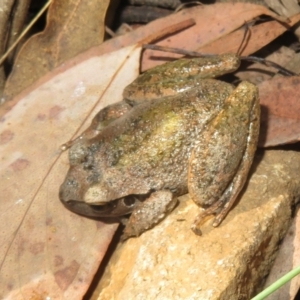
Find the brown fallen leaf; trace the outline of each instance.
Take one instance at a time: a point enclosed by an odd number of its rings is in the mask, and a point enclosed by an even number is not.
[[[269,7],[280,15],[286,16],[289,17],[296,13],[298,13],[300,12],[300,8],[298,2],[299,1],[293,0],[289,1],[271,0],[265,0],[265,2]]]
[[[27,0],[16,2],[13,0],[8,0],[10,1],[1,2],[0,17],[0,58],[4,54],[6,50],[10,47],[17,37],[21,32],[25,22],[28,8],[31,0]],[[6,77],[5,67],[1,63],[0,70],[0,94],[2,95],[5,83]]]
[[[150,37],[146,30],[146,34],[140,36],[140,43],[121,48],[108,54],[107,49],[111,49],[110,41],[104,45],[80,55],[42,78],[14,99],[0,108],[0,153],[3,167],[0,171],[2,180],[0,191],[3,200],[0,204],[2,215],[0,223],[3,233],[0,237],[0,298],[26,299],[33,295],[38,298],[47,296],[53,299],[81,299],[93,277],[116,229],[117,224],[109,224],[105,226],[101,223],[71,213],[59,202],[58,189],[64,178],[69,165],[67,152],[61,153],[58,149],[63,143],[74,138],[89,125],[94,115],[103,107],[121,100],[124,87],[137,77],[139,70],[140,54],[142,41]],[[185,22],[177,25],[165,27],[158,35],[187,26],[191,22]]]
[[[172,22],[175,17],[178,22],[183,18],[187,18],[187,15],[195,20],[196,25],[186,30],[175,35],[161,40],[161,41],[156,44],[167,47],[175,47],[190,50],[202,51],[201,48],[227,35],[242,26],[247,22],[263,14],[271,17],[279,21],[284,22],[284,19],[275,14],[266,8],[266,7],[249,3],[215,3],[217,4],[199,6],[184,10],[170,16],[163,18],[164,22],[167,23]],[[177,58],[181,55],[160,52],[152,50],[146,50],[143,55],[142,65],[141,69],[144,71],[156,65],[161,64],[173,57]],[[237,50],[241,43],[242,37],[237,44]],[[154,61],[153,57],[160,58],[155,60]],[[212,52],[217,54],[218,52]]]
[[[299,88],[300,84],[300,76],[294,76],[292,77],[285,77],[275,78],[271,80],[265,81],[259,85],[259,89],[261,108],[261,127],[259,143],[259,147],[267,147],[296,142],[300,140],[300,119],[299,114],[300,108],[300,104],[299,100],[300,96]]]
[[[103,226],[103,223],[78,216],[65,209],[58,199],[58,189],[68,169],[67,152],[62,153],[58,150],[61,144],[74,137],[79,129],[88,125],[93,114],[108,104],[121,100],[123,88],[136,77],[139,69],[140,47],[134,45],[100,56],[91,57],[58,74],[18,101],[13,108],[5,114],[0,125],[0,149],[2,165],[0,172],[2,180],[0,188],[1,200],[0,204],[2,233],[0,237],[0,298],[23,299],[39,298],[64,299],[81,299],[89,285],[109,244],[117,224]],[[102,76],[98,76],[100,69]]]
[[[248,3],[219,3],[212,5],[207,5],[195,7],[178,12],[165,18],[159,19],[131,32],[130,34],[113,39],[111,43],[107,43],[104,47],[101,48],[102,53],[109,52],[137,42],[146,36],[159,31],[167,26],[171,26],[189,18],[193,18],[197,24],[188,31],[185,30],[173,36],[163,39],[159,44],[171,47],[179,47],[190,50],[194,50],[215,40],[233,31],[243,25],[247,21],[252,19],[262,14],[268,15],[283,22],[284,20],[264,7]],[[50,64],[51,69],[64,61],[68,57],[62,57],[58,61],[57,56],[60,50],[58,42],[63,40],[55,40],[61,36],[59,29],[54,26],[49,22],[44,34],[33,37],[30,42],[24,46],[24,61],[18,61],[13,71],[6,84],[3,99],[10,99],[19,92],[39,78],[49,69],[48,65]],[[34,63],[37,60],[35,55],[26,57],[27,53],[34,53],[35,47],[41,47],[41,42],[50,37],[51,43],[43,47],[46,53],[48,48],[53,47],[52,43],[54,43],[54,48],[50,52],[50,56],[46,55],[44,64],[39,62],[37,67],[43,70],[32,72]],[[150,51],[144,52],[141,70],[145,70],[160,63],[148,58],[152,56],[167,57],[173,57],[173,55]],[[52,28],[56,29],[53,35],[49,37],[48,31],[51,32]],[[76,22],[75,14],[72,14],[68,17]],[[31,78],[33,73],[40,73],[33,79]],[[90,53],[97,51],[97,47],[90,50]],[[23,78],[28,83],[22,84]],[[66,33],[65,39],[68,39],[68,31]],[[20,54],[20,60],[23,55]]]
[[[39,78],[65,61],[73,57],[79,53],[103,42],[104,34],[104,21],[109,0],[101,1],[94,0],[89,2],[68,0],[67,1],[53,0],[49,8],[46,27],[44,31],[34,36],[27,41],[20,51],[14,65],[13,70],[8,79],[5,86],[4,98],[10,99]]]
[[[290,22],[286,24],[276,21],[276,20],[263,23],[253,26],[249,28],[249,33],[250,37],[245,46],[246,47],[242,47],[242,52],[239,54],[245,56],[252,54],[266,45],[282,34],[297,23],[299,22],[300,18],[300,13],[290,18]],[[238,30],[231,33],[203,47],[200,47],[199,52],[204,53],[216,54],[229,53],[237,53],[240,47],[247,28],[243,27]]]

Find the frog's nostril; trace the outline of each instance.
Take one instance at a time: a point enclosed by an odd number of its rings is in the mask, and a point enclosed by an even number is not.
[[[69,191],[70,190],[66,189],[66,185],[64,184],[62,185],[61,186],[59,190],[59,197],[60,201],[64,202],[62,203],[67,203],[70,199],[69,200],[70,196]]]
[[[71,176],[70,175],[68,179],[67,177],[61,186],[60,185],[59,192],[59,198],[62,202],[66,203],[75,198],[79,198],[78,192],[79,184],[77,179],[75,179]]]
[[[66,186],[68,186],[74,188],[78,186],[78,182],[76,180],[72,179],[68,179],[66,182]]]

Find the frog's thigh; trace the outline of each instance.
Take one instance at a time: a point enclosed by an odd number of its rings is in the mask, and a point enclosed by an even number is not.
[[[163,219],[169,212],[173,210],[177,202],[177,199],[173,197],[172,193],[167,190],[163,190],[152,193],[149,198],[139,204],[132,213],[125,228],[124,233],[122,239],[126,239],[132,236],[138,236],[145,231],[152,227]]]
[[[216,128],[213,126],[208,130],[204,131],[199,139],[199,144],[194,147],[190,158],[188,174],[188,190],[191,197],[197,204],[203,207],[208,207],[214,204],[222,195],[228,185],[233,178],[244,153],[245,148],[237,147],[233,150],[231,134],[221,138]],[[217,138],[213,138],[215,133]]]
[[[188,185],[189,192],[193,200],[198,204],[202,206],[210,206],[206,211],[198,216],[193,224],[192,228],[197,234],[199,225],[206,216],[216,213],[219,213],[213,225],[216,226],[222,221],[234,203],[245,182],[252,163],[256,147],[259,128],[259,107],[258,102],[251,108],[250,106],[251,114],[243,113],[243,108],[236,110],[237,103],[232,103],[218,115],[209,127],[199,138],[198,146],[195,147],[191,156],[189,168]],[[241,110],[241,113],[233,113]]]
[[[257,146],[258,139],[259,133],[259,129],[260,117],[259,119],[260,111],[259,105],[260,104],[256,103],[253,109],[253,114],[254,118],[251,122],[249,126],[249,137],[247,141],[245,152],[243,158],[235,175],[230,185],[226,189],[219,201],[222,207],[224,204],[224,207],[221,211],[216,217],[213,224],[215,227],[219,225],[228,213],[235,202],[246,181],[249,172],[252,164]]]

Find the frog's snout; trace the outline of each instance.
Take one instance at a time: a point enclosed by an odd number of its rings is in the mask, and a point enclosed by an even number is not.
[[[68,179],[67,177],[61,186],[60,185],[59,194],[60,201],[61,200],[64,204],[67,203],[72,200],[76,201],[80,201],[78,198],[78,184],[77,180],[73,179]]]
[[[67,176],[65,180],[61,186],[60,187],[59,192],[59,196],[60,200],[67,209],[73,212],[81,215],[90,216],[97,216],[98,214],[94,212],[94,211],[93,207],[83,201],[82,192],[82,186],[80,186],[79,181],[71,176]]]

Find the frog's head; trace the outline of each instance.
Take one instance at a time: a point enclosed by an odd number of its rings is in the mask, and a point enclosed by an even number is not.
[[[85,172],[79,172],[78,168],[71,167],[62,185],[60,186],[59,195],[61,202],[70,210],[81,215],[92,217],[113,217],[122,216],[131,213],[138,203],[140,203],[141,198],[135,195],[131,195],[115,199],[110,197],[111,194],[108,187],[103,183],[92,185],[90,186],[86,177],[81,175]]]
[[[144,200],[147,195],[141,195],[131,194],[126,187],[123,190],[120,183],[115,179],[119,177],[118,176],[107,178],[103,178],[100,171],[90,170],[82,163],[81,163],[71,165],[71,166],[65,179],[59,190],[59,197],[62,203],[70,210],[81,215],[92,217],[115,217],[130,214],[140,202]],[[115,187],[119,183],[119,188]]]

